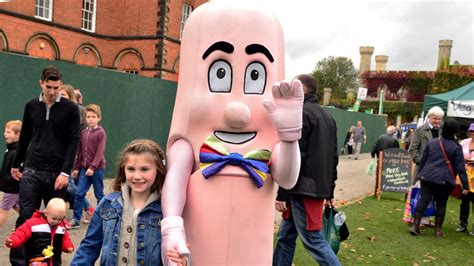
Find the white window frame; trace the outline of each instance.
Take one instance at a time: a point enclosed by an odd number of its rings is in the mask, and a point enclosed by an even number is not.
[[[129,74],[138,75],[139,75],[140,71],[136,69],[127,69],[125,70],[122,71]]]
[[[186,20],[188,19],[190,15],[193,10],[193,8],[191,5],[183,4],[182,9],[181,15],[180,32],[180,41],[182,38],[183,32]]]
[[[35,16],[36,18],[48,21],[52,21],[53,13],[53,0],[40,0],[35,0]],[[46,7],[46,2],[49,1],[49,5],[47,6]],[[42,9],[42,13],[40,15],[40,9]],[[40,1],[43,3],[40,7]]]
[[[81,29],[90,32],[95,32],[96,28],[96,20],[97,0],[83,0],[82,12]],[[93,6],[92,10],[88,9],[90,10],[85,9],[86,5],[86,3],[89,3],[89,7],[91,5]],[[86,14],[90,15],[90,17],[86,19],[85,16]],[[90,25],[90,28],[86,27],[86,25]]]

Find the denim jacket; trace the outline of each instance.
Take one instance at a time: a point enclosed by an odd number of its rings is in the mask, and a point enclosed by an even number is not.
[[[102,199],[95,211],[90,223],[85,237],[82,241],[71,264],[72,265],[93,265],[99,256],[100,252],[103,252],[100,261],[100,265],[116,265],[124,263],[121,258],[117,258],[118,254],[118,247],[122,217],[123,202],[121,192],[113,192]],[[127,262],[131,265],[162,265],[161,256],[161,228],[160,224],[162,217],[161,205],[159,201],[155,201],[144,208],[139,214],[137,220],[137,241],[136,245],[137,251],[136,257],[137,259],[136,263]]]

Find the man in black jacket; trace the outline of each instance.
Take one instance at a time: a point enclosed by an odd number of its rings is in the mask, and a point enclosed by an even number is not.
[[[23,121],[17,153],[14,160],[11,172],[13,178],[20,180],[20,189],[19,193],[20,211],[15,227],[21,226],[41,205],[41,201],[46,206],[51,198],[65,198],[68,182],[68,178],[73,165],[79,141],[79,112],[77,106],[72,102],[60,96],[59,89],[61,83],[62,73],[54,66],[50,66],[43,69],[40,84],[42,92],[38,97],[33,99],[26,104],[24,111]],[[25,265],[23,256],[17,250],[11,249],[10,260],[13,265]],[[24,171],[20,172],[19,167],[24,162]]]
[[[299,235],[311,256],[321,265],[340,265],[338,258],[324,239],[322,228],[322,216],[324,203],[332,205],[333,197],[337,175],[338,154],[337,147],[337,130],[335,121],[317,102],[316,96],[317,88],[316,80],[310,75],[300,75],[295,78],[302,82],[305,95],[303,111],[303,123],[302,136],[299,142],[301,157],[301,167],[297,183],[294,188],[288,191],[279,188],[276,204],[276,209],[281,212],[283,217],[277,237],[277,242],[273,256],[273,265],[291,265],[296,245],[296,239]]]
[[[398,130],[393,126],[389,126],[386,130],[386,134],[382,134],[376,141],[373,146],[371,152],[371,157],[375,159],[375,156],[379,157],[379,152],[390,148],[400,148],[399,142],[394,138],[394,133]]]

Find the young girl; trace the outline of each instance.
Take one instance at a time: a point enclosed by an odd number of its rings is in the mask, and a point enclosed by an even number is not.
[[[150,140],[141,139],[130,142],[120,155],[118,165],[118,173],[113,185],[113,192],[103,198],[97,207],[95,211],[85,237],[79,247],[71,265],[93,265],[102,251],[100,265],[162,265],[161,258],[161,233],[160,223],[162,216],[160,201],[161,191],[166,173],[166,169],[163,163],[164,155],[159,145]],[[168,251],[167,255],[175,262],[182,265],[183,261],[176,251]]]

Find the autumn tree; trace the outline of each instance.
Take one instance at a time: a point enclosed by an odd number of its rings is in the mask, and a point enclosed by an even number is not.
[[[338,99],[346,98],[346,88],[357,88],[357,81],[358,73],[355,68],[350,58],[344,57],[339,57],[329,56],[318,62],[312,74],[316,79],[318,83],[318,98],[322,100],[323,90],[325,88],[331,88],[332,92],[331,97]]]

